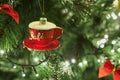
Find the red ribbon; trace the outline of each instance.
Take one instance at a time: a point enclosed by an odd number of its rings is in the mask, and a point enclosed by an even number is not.
[[[111,64],[110,60],[107,60],[102,67],[99,68],[99,72],[98,77],[101,78],[107,76],[111,73],[114,72],[113,75],[113,80],[120,80],[120,68],[116,69],[112,63]]]
[[[16,22],[17,23],[19,23],[19,16],[17,12],[8,4],[4,4],[0,6],[0,12],[2,12],[2,11],[10,15]]]

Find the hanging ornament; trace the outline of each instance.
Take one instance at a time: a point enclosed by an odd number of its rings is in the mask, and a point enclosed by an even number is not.
[[[36,50],[40,50],[44,51],[49,50],[53,50],[60,46],[59,40],[57,40],[62,34],[62,28],[58,27],[53,23],[49,22],[47,22],[47,18],[40,18],[40,21],[34,21],[32,22],[28,25],[29,27],[30,38],[26,38],[23,42],[23,45],[29,49]],[[44,6],[44,0],[42,0],[42,4],[41,6],[40,0],[38,0],[38,5],[39,3],[40,10],[43,16],[45,15]]]
[[[19,16],[17,12],[8,4],[4,4],[0,5],[0,14],[2,11],[10,15],[16,22],[17,23],[19,23]]]
[[[49,22],[48,23],[46,18],[45,18],[40,18],[40,21],[34,21],[29,24],[29,28],[30,38],[26,38],[23,42],[23,45],[29,49],[36,50],[42,50],[46,51],[47,50],[51,50],[56,49],[59,45],[60,44],[58,40],[57,40],[62,34],[62,29],[61,27],[57,27],[54,23]]]
[[[99,68],[99,72],[98,77],[101,78],[107,76],[111,73],[114,72],[113,75],[113,80],[120,80],[120,68],[116,69],[114,65],[109,61],[111,60],[107,60],[103,66]]]

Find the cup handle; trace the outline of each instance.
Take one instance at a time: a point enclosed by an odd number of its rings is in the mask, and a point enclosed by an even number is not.
[[[54,32],[53,39],[58,39],[62,34],[62,28],[58,27],[54,28],[53,27]]]

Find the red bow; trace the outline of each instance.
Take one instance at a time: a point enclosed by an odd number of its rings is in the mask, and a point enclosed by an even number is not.
[[[98,77],[101,78],[107,76],[113,71],[114,72],[113,75],[113,80],[120,80],[120,68],[116,69],[112,63],[111,64],[110,60],[108,60],[103,64],[105,65],[99,68],[99,73]]]
[[[19,23],[19,16],[17,12],[8,4],[4,4],[0,6],[0,12],[4,11],[6,13],[13,17],[13,19],[17,22],[15,23]]]

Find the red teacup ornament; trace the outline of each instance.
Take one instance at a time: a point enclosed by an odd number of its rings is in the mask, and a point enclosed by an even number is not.
[[[46,18],[40,18],[40,21],[36,21],[32,22],[29,24],[29,28],[30,38],[27,38],[23,41],[23,45],[29,49],[36,50],[41,50],[43,51],[56,49],[59,45],[60,44],[58,40],[57,40],[62,34],[62,28],[58,27],[53,23],[49,22],[48,23]]]

